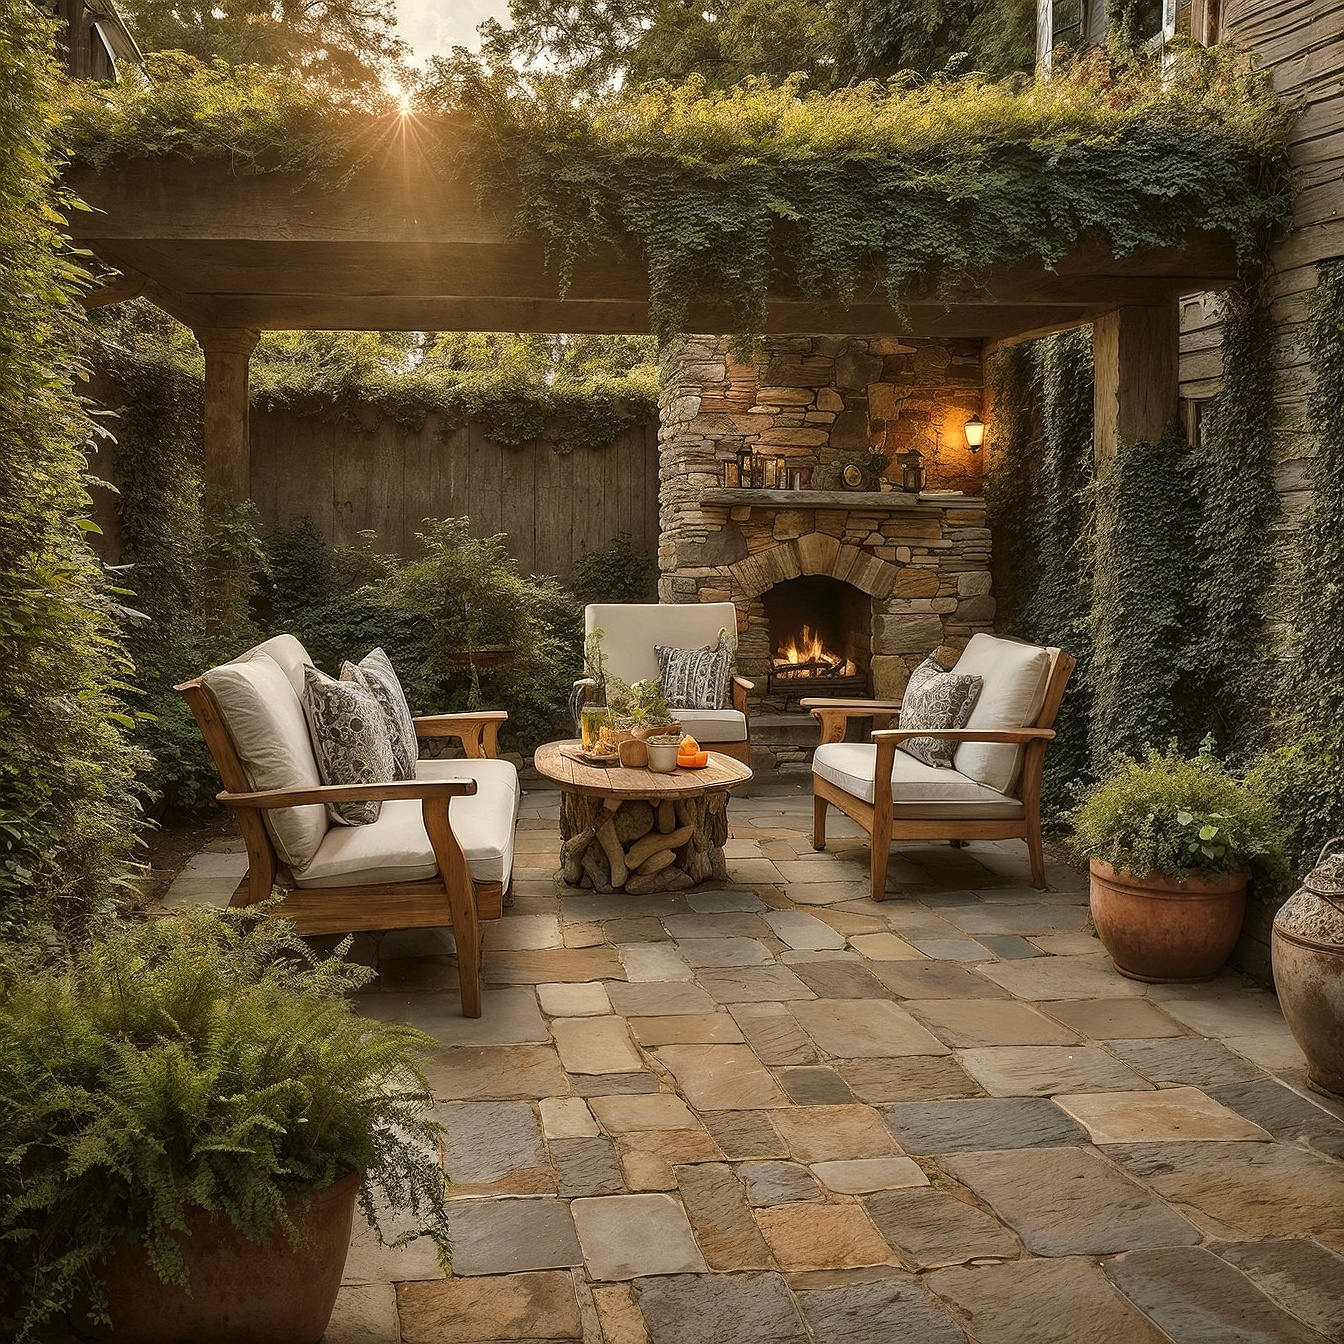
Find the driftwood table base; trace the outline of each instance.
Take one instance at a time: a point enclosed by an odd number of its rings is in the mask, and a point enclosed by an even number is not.
[[[561,756],[553,743],[537,751],[537,770],[560,784],[561,875],[566,883],[608,893],[621,890],[637,895],[677,891],[707,880],[726,880],[727,872],[723,847],[728,837],[728,788],[751,779],[751,771],[733,759],[716,755],[705,771],[660,775],[641,769],[600,770]]]

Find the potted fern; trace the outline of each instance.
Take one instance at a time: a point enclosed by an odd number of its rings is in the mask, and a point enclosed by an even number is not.
[[[315,1344],[324,1333],[340,1284],[356,1203],[376,1230],[380,1214],[409,1213],[411,1228],[397,1242],[428,1234],[446,1258],[445,1183],[436,1158],[440,1126],[430,1118],[431,1099],[419,1060],[434,1043],[418,1031],[357,1017],[348,994],[373,975],[336,955],[321,960],[282,922],[254,907],[245,911],[201,910],[120,928],[104,941],[51,965],[12,952],[0,965],[0,1319],[0,1334],[24,1342],[66,1313],[138,1344],[189,1339],[195,1344]]]
[[[1275,851],[1275,823],[1267,800],[1224,770],[1207,741],[1194,759],[1150,749],[1144,759],[1120,758],[1106,777],[1087,792],[1072,818],[1075,853],[1090,862],[1090,912],[1099,937],[1121,975],[1153,983],[1194,981],[1216,977],[1236,942],[1244,915],[1250,861]]]

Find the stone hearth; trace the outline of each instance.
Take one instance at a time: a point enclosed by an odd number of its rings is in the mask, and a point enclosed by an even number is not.
[[[758,682],[755,711],[768,715],[786,709],[786,698],[768,687],[774,652],[764,599],[776,586],[804,576],[826,576],[848,586],[857,599],[838,603],[863,628],[844,633],[839,641],[859,650],[875,697],[899,699],[911,669],[936,647],[955,657],[974,632],[993,628],[994,608],[989,570],[990,539],[979,489],[984,460],[967,451],[961,426],[981,405],[979,350],[972,342],[869,340],[827,337],[767,341],[762,359],[753,365],[734,362],[722,340],[690,336],[668,355],[664,365],[660,437],[661,510],[660,593],[664,602],[733,601],[738,610],[739,670]],[[813,481],[828,488],[848,461],[871,467],[872,452],[892,457],[914,446],[925,454],[926,490],[916,496],[891,488],[900,464],[889,467],[876,488],[854,493],[832,488],[780,490],[723,488],[722,463],[745,445],[811,471]]]

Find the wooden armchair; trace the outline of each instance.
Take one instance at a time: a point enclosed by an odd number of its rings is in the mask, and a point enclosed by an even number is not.
[[[500,918],[511,871],[519,791],[515,767],[494,757],[503,711],[427,716],[414,720],[418,738],[458,738],[466,758],[419,761],[415,780],[334,787],[319,783],[298,692],[307,655],[295,639],[282,635],[229,663],[177,687],[193,710],[224,786],[218,800],[233,811],[247,847],[250,870],[229,904],[240,907],[270,898],[277,884],[286,890],[278,912],[293,920],[300,934],[452,926],[457,947],[463,1015],[477,1018],[481,1012],[481,918]],[[381,800],[379,820],[367,826],[327,826],[325,803]]]
[[[813,760],[814,848],[826,847],[826,811],[833,804],[862,826],[871,840],[870,873],[872,899],[884,900],[890,844],[894,840],[1025,839],[1029,851],[1033,886],[1046,887],[1039,810],[1044,755],[1075,660],[1058,648],[1043,649],[979,634],[971,640],[956,670],[982,676],[984,684],[966,728],[955,730],[903,730],[886,726],[898,719],[901,706],[895,702],[806,699],[802,702],[821,723],[821,741]],[[952,769],[930,766],[896,749],[900,740],[932,737],[959,743]],[[872,744],[844,742],[850,718],[873,719]]]

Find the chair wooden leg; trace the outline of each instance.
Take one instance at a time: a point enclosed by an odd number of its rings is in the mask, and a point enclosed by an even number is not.
[[[459,968],[460,993],[463,1017],[478,1018],[482,1015],[482,943],[474,891],[469,882],[464,892],[451,882],[447,886],[447,894],[450,907]]]
[[[814,794],[814,813],[813,846],[817,850],[824,850],[826,843],[826,820],[829,803],[824,797]]]
[[[1029,852],[1031,868],[1031,878],[1033,887],[1039,890],[1046,889],[1046,884],[1042,839],[1040,830],[1038,825],[1029,827],[1026,837]]]

